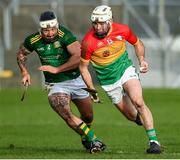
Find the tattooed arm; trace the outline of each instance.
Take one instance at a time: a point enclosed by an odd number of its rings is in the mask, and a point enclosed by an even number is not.
[[[29,85],[31,84],[30,75],[27,70],[26,66],[25,65],[27,58],[27,54],[29,54],[26,50],[23,45],[21,45],[18,52],[17,53],[17,62],[21,72],[22,78],[21,83],[22,81],[23,85]]]

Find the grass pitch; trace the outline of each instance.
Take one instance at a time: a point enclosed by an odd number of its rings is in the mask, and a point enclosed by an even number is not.
[[[80,137],[66,125],[64,121],[50,108],[45,91],[41,89],[33,89],[29,88],[26,96],[23,102],[20,101],[22,90],[18,89],[0,90],[0,158],[43,158],[54,159],[58,158],[75,159],[81,158],[82,159],[88,158],[93,159],[112,159],[129,159],[133,158],[142,159],[148,158],[149,159],[180,159],[180,99],[180,89],[144,89],[144,96],[146,103],[149,107],[154,115],[155,125],[158,137],[163,147],[164,151],[161,155],[147,155],[145,152],[148,146],[147,137],[143,128],[125,119],[122,115],[111,103],[105,94],[99,88],[99,94],[104,104],[94,104],[94,122],[92,127],[98,137],[99,137],[106,143],[107,148],[103,153],[91,155],[85,151],[80,142]],[[77,108],[73,104],[72,108],[74,113],[78,115]]]

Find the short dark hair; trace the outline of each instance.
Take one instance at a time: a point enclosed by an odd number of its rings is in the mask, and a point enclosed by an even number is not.
[[[50,11],[46,11],[42,13],[41,14],[39,20],[39,21],[43,21],[52,20],[56,18],[56,16],[54,12]]]

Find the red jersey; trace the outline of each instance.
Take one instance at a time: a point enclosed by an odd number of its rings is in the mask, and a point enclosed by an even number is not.
[[[112,23],[112,29],[109,35],[102,39],[97,38],[94,34],[94,30],[93,28],[87,33],[82,42],[82,49],[81,60],[85,61],[89,61],[90,60],[96,64],[101,66],[109,64],[119,57],[126,51],[126,47],[125,43],[127,40],[130,44],[134,45],[138,40],[137,36],[135,35],[129,27],[129,26],[124,24]]]
[[[91,61],[94,68],[95,68],[97,75],[99,81],[101,85],[107,85],[112,84],[114,83],[120,79],[127,68],[132,65],[132,61],[128,58],[128,54],[126,50],[126,41],[133,45],[137,44],[138,39],[136,35],[135,35],[127,25],[115,23],[112,23],[112,26],[109,34],[105,37],[101,39],[96,37],[94,34],[94,30],[93,28],[87,33],[82,42],[82,48],[81,61],[86,62],[84,63]]]

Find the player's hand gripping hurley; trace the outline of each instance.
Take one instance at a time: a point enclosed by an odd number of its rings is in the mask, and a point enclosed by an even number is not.
[[[82,89],[90,93],[91,97],[91,100],[95,103],[102,103],[102,102],[99,97],[97,91],[95,89],[83,88]]]

